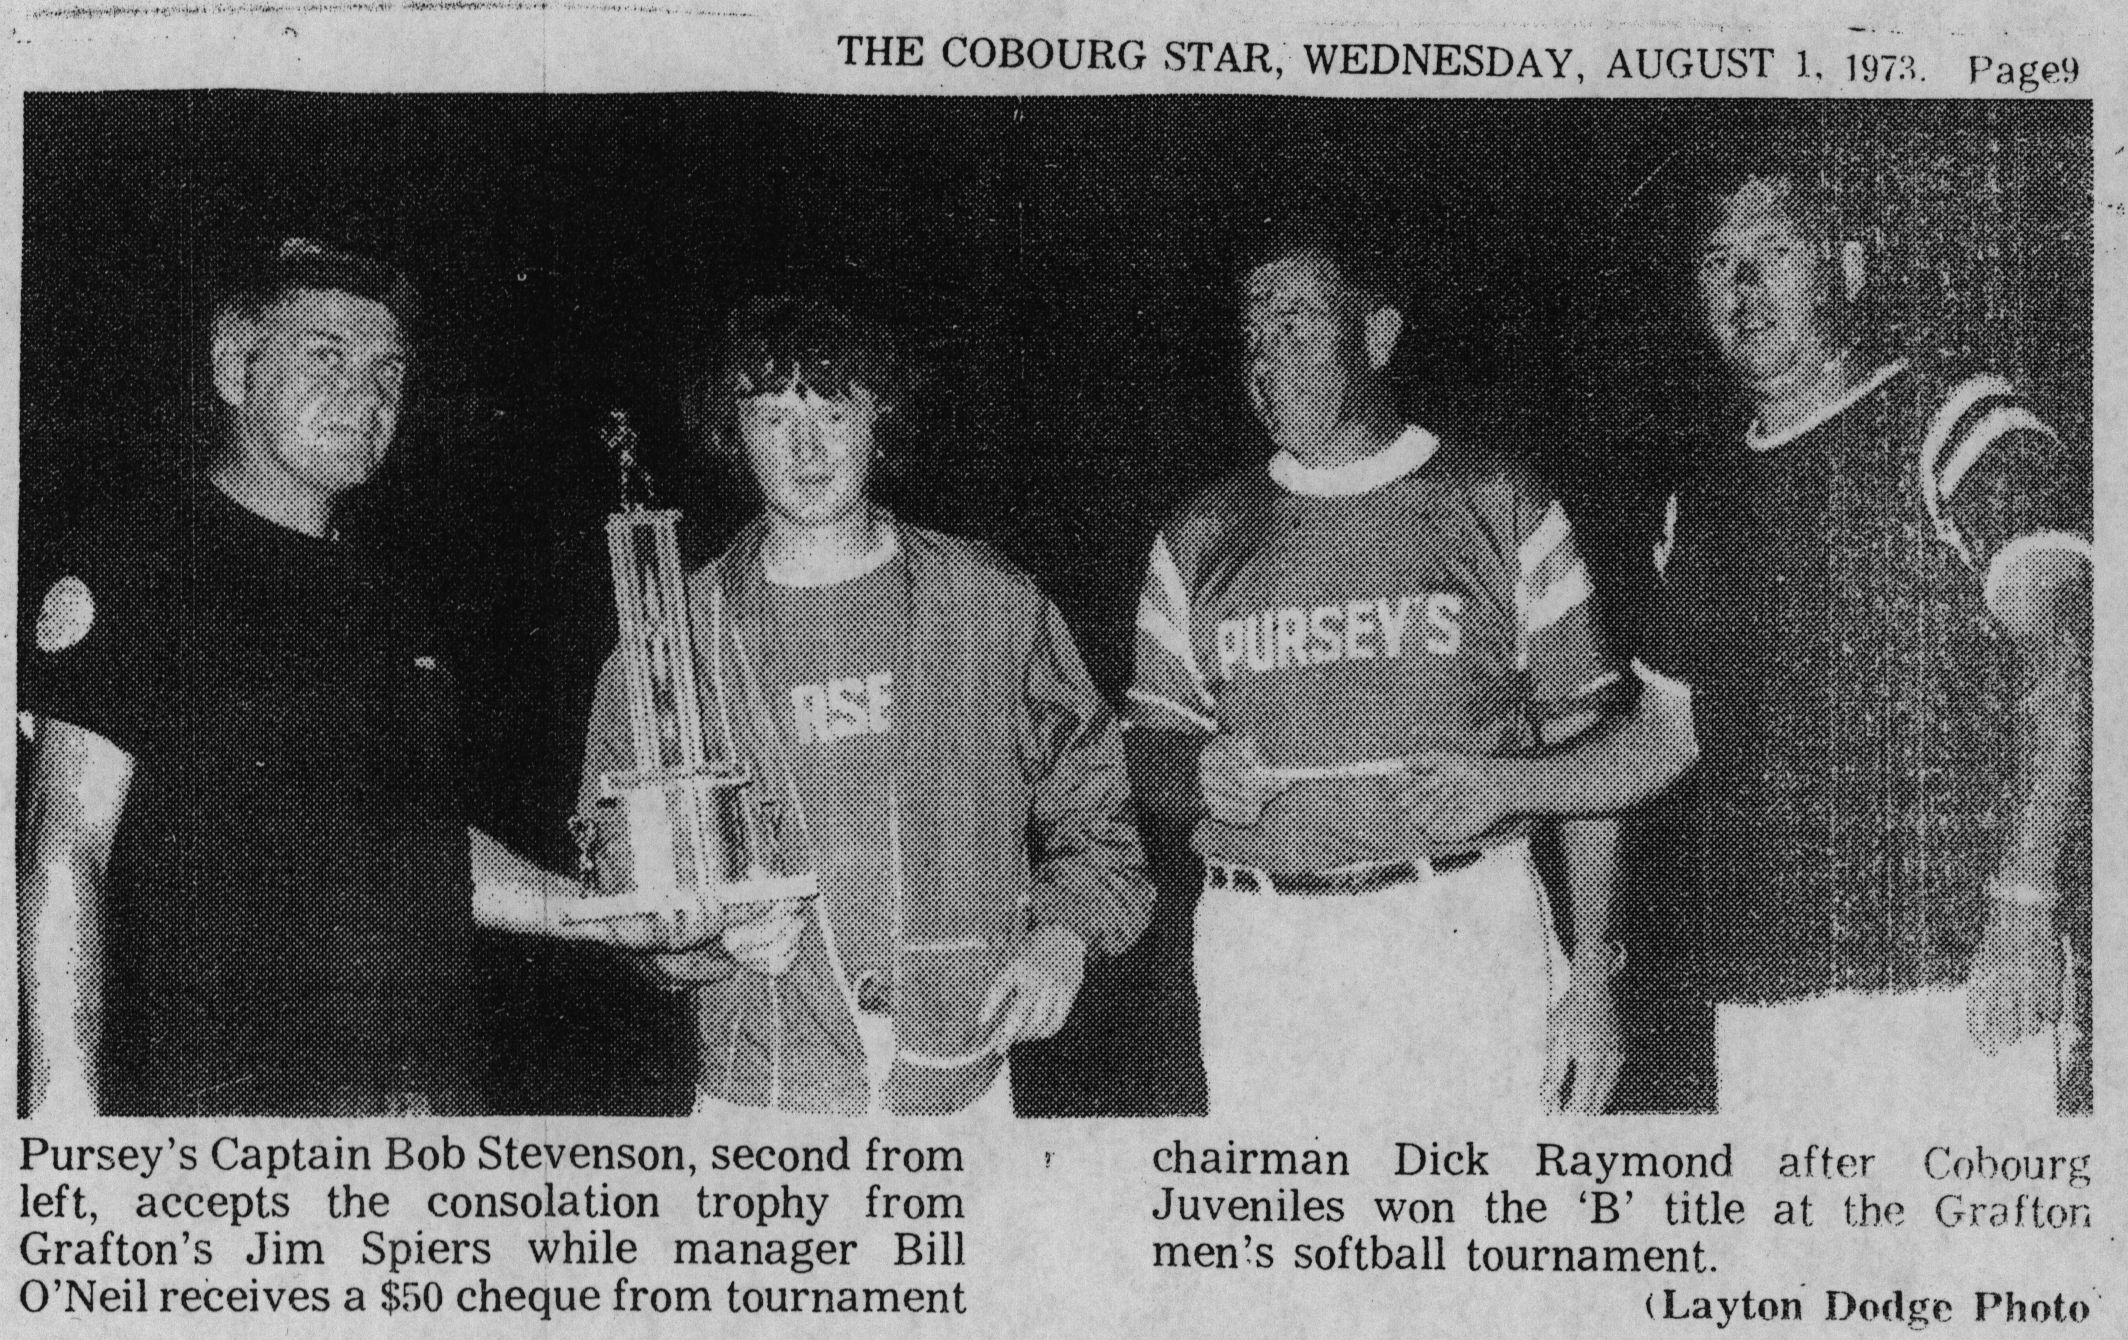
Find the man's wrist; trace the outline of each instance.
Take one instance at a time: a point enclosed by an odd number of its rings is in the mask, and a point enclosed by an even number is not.
[[[44,1118],[96,1116],[100,1110],[96,1086],[86,1073],[78,1071],[52,1075],[33,1115]]]

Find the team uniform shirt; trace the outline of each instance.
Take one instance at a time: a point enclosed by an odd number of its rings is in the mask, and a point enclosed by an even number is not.
[[[1280,873],[1321,872],[1408,856],[1384,819],[1393,763],[1428,748],[1492,756],[1529,749],[1543,721],[1595,707],[1621,678],[1600,637],[1587,573],[1560,505],[1515,469],[1411,427],[1383,452],[1349,466],[1315,471],[1280,453],[1268,467],[1236,473],[1185,507],[1155,541],[1138,610],[1134,682],[1129,692],[1135,728],[1251,736],[1266,767],[1310,780],[1281,794],[1251,830],[1200,819],[1193,843],[1205,857]]]
[[[895,859],[891,809],[900,784],[896,750],[893,666],[908,643],[907,567],[896,546],[879,551],[887,561],[833,583],[815,586],[783,585],[771,578],[766,586],[763,659],[769,710],[781,712],[797,788],[819,863],[820,888],[837,959],[862,1010],[884,1012],[892,974]]]
[[[92,523],[41,603],[21,660],[21,707],[35,718],[69,723],[107,739],[135,762],[108,878],[106,1108],[117,1112],[312,1111],[337,1092],[437,1092],[465,1085],[469,1020],[470,877],[457,777],[455,688],[419,598],[357,545],[301,536],[257,517],[208,486],[181,500]]]
[[[1688,829],[1681,845],[1703,898],[1701,934],[1718,997],[1769,1002],[1835,990],[1897,990],[1961,980],[1981,923],[1981,882],[1996,864],[2012,750],[2008,727],[2016,693],[2014,656],[1987,609],[1987,594],[2021,553],[2050,548],[2089,552],[2091,505],[2088,455],[2069,446],[2000,377],[1932,378],[1897,362],[1880,368],[1818,418],[1772,438],[1755,433],[1708,463],[1672,499],[1654,557],[1662,578],[1638,666],[1655,690],[1691,693],[1701,760],[1677,806]]]

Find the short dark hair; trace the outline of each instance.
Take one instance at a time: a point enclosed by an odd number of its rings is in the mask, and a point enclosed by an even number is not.
[[[379,303],[393,314],[404,334],[411,337],[419,309],[418,292],[406,273],[389,262],[338,243],[298,235],[255,247],[236,265],[217,302],[216,313],[230,312],[254,319],[288,293],[306,289],[343,291]]]
[[[710,373],[709,395],[719,401],[796,389],[825,398],[846,397],[857,386],[890,403],[899,401],[907,390],[908,366],[899,342],[883,323],[823,300],[789,294],[749,298],[727,316]]]
[[[892,411],[878,431],[882,441],[898,440],[907,402],[918,382],[917,370],[901,342],[884,322],[825,299],[793,293],[748,297],[728,313],[712,338],[696,345],[681,380],[681,418],[690,435],[719,451],[726,445],[736,399],[794,389],[827,398],[846,397],[854,387],[864,387]]]
[[[1324,256],[1355,290],[1377,305],[1408,311],[1412,286],[1408,245],[1384,215],[1358,207],[1342,208],[1311,202],[1288,204],[1246,222],[1234,247],[1232,274],[1238,284],[1259,267],[1311,250]]]

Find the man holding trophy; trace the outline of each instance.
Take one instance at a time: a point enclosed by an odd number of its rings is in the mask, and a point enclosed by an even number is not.
[[[719,559],[681,581],[667,513],[625,512],[610,525],[623,644],[600,675],[588,730],[579,829],[603,893],[624,882],[650,903],[692,906],[713,885],[726,911],[714,946],[656,960],[662,975],[691,996],[698,1100],[824,1113],[1010,1113],[1003,1058],[1015,1041],[1052,1036],[1068,1017],[1090,952],[1120,953],[1145,929],[1153,896],[1131,818],[1119,723],[1090,681],[1061,615],[1026,576],[988,548],[898,522],[872,501],[883,431],[902,407],[904,363],[884,328],[821,302],[783,297],[752,300],[733,313],[699,399],[704,440],[743,459],[765,504]]]
[[[24,648],[20,683],[28,746],[17,874],[21,900],[25,1109],[51,1119],[112,1115],[420,1116],[464,1113],[481,1105],[469,946],[473,924],[643,950],[685,948],[715,934],[714,905],[676,898],[652,909],[591,898],[466,824],[457,775],[457,693],[448,655],[419,593],[370,537],[341,533],[342,504],[380,469],[395,440],[414,356],[419,303],[411,280],[393,264],[309,237],[290,237],[249,257],[212,309],[209,353],[220,428],[203,476],[177,496],[157,496],[90,518],[43,597]]]

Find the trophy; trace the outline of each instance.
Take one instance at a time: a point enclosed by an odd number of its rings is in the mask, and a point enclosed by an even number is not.
[[[602,444],[617,458],[621,507],[606,522],[636,769],[602,774],[595,810],[571,819],[584,883],[596,891],[576,920],[600,920],[698,906],[811,898],[818,887],[814,874],[772,878],[762,862],[761,819],[753,772],[734,753],[725,719],[720,654],[712,641],[710,703],[703,703],[675,530],[679,511],[647,507],[650,483],[636,453],[638,438],[624,411],[613,410],[601,431]],[[720,723],[715,758],[703,723],[709,718]]]

